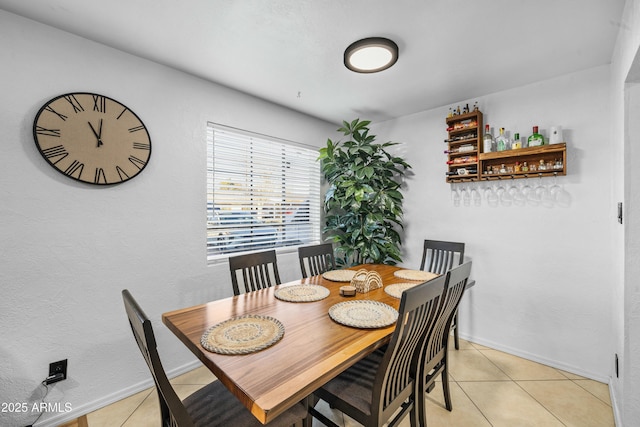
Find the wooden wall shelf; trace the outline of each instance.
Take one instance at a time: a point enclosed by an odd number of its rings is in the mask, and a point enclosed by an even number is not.
[[[447,140],[448,164],[446,182],[456,182],[461,179],[470,180],[478,180],[479,174],[479,156],[482,142],[483,116],[481,112],[477,110],[468,113],[455,115],[446,118],[448,136]],[[458,169],[468,171],[463,175],[457,175]],[[474,160],[458,163],[452,163],[463,160],[468,157]],[[470,148],[459,151],[461,147]]]
[[[469,113],[456,115],[446,118],[448,137],[446,141],[447,145],[447,169],[446,182],[451,183],[490,180],[543,177],[550,176],[566,175],[566,143],[562,143],[494,152],[482,153],[483,125],[483,114],[477,110]],[[467,170],[460,175],[457,170]],[[464,146],[464,150],[458,151]]]
[[[483,153],[479,154],[480,180],[486,180],[537,177],[566,175],[566,143],[557,143],[559,144],[547,145],[497,152]],[[528,170],[522,170],[526,161]],[[517,172],[516,161],[519,165],[521,169]],[[502,170],[507,170],[507,172],[499,172]],[[542,161],[544,168],[540,166]]]

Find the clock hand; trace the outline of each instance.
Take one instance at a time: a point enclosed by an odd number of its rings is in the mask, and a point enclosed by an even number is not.
[[[103,142],[101,138],[102,130],[103,119],[100,119],[100,122],[98,134],[98,147],[101,145],[103,145]]]
[[[88,122],[89,125],[92,131],[96,137],[98,140],[99,138],[99,136],[90,122]]]
[[[96,131],[90,122],[88,122],[89,125],[92,131],[97,139],[97,146],[100,147],[103,143],[101,139],[102,121],[101,119],[100,124],[99,132],[96,132]]]

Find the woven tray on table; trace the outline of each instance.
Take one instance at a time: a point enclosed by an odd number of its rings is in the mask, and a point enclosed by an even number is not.
[[[380,328],[388,326],[396,322],[398,317],[398,311],[392,307],[381,302],[370,300],[355,300],[338,303],[332,306],[329,310],[329,316],[336,322],[347,326],[359,328]]]
[[[312,302],[321,300],[329,296],[330,290],[323,286],[310,284],[302,284],[290,286],[282,287],[276,290],[274,294],[277,299],[289,302]]]
[[[398,283],[385,286],[384,291],[391,296],[400,299],[402,294],[405,290],[419,285],[420,284],[415,282],[411,283],[405,282],[407,283]]]
[[[259,351],[271,346],[279,341],[284,336],[284,327],[281,322],[274,318],[268,316],[252,315],[246,315],[230,319],[217,324],[208,329],[203,335],[201,339],[201,345],[207,350],[215,353],[233,355],[247,354]]]
[[[354,276],[356,272],[353,270],[330,270],[322,274],[322,277],[327,280],[338,282],[350,282]]]
[[[405,269],[401,270],[394,271],[394,276],[402,279],[409,280],[421,281],[422,282],[431,280],[439,276],[439,274],[429,272],[420,270],[414,270]]]

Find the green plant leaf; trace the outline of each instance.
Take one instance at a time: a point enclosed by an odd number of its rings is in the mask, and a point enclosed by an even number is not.
[[[349,266],[365,262],[388,263],[394,264],[401,261],[401,237],[399,232],[402,228],[402,194],[400,190],[402,177],[410,166],[405,160],[386,151],[387,148],[398,144],[394,142],[375,144],[375,135],[370,134],[369,126],[371,121],[355,119],[350,122],[344,121],[338,131],[351,138],[346,142],[335,142],[328,138],[326,146],[320,149],[318,159],[321,163],[321,169],[329,185],[324,199],[325,225],[323,229],[326,239],[336,244],[336,262],[341,266]]]

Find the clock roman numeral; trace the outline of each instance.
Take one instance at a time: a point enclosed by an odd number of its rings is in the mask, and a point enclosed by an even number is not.
[[[115,118],[118,120],[119,120],[124,113],[128,110],[125,106],[124,108],[120,114]]]
[[[99,184],[107,184],[107,182],[105,174],[104,169],[100,168],[96,168],[95,174],[94,183]]]
[[[133,147],[134,149],[145,150],[150,150],[150,144],[139,143],[137,142],[133,142]]]
[[[64,171],[65,174],[72,177],[77,172],[78,174],[76,178],[80,180],[83,171],[84,165],[84,164],[76,160],[74,160]]]
[[[136,167],[140,170],[146,165],[146,162],[134,156],[130,156],[129,159],[130,162]]]
[[[60,129],[48,129],[41,126],[36,126],[36,133],[39,135],[45,136],[60,137]]]
[[[52,163],[54,165],[65,158],[69,155],[64,146],[63,145],[59,145],[53,147],[42,150],[42,154],[50,161],[54,158],[59,157],[56,161]]]
[[[103,113],[107,112],[106,111],[106,99],[104,96],[98,95],[92,95],[94,103],[93,110],[93,111],[97,111]]]
[[[45,107],[45,110],[50,112],[58,116],[61,120],[66,121],[66,120],[68,117],[56,111],[49,105]]]
[[[127,175],[125,171],[118,166],[116,166],[116,170],[119,176],[121,181],[125,181],[125,180],[130,178],[128,174]]]
[[[145,127],[141,125],[136,127],[130,128],[128,129],[130,133],[131,133],[145,129],[143,128]]]
[[[70,103],[73,108],[75,113],[77,113],[81,111],[84,111],[84,109],[80,103],[74,95],[65,95],[64,98],[66,100]]]

